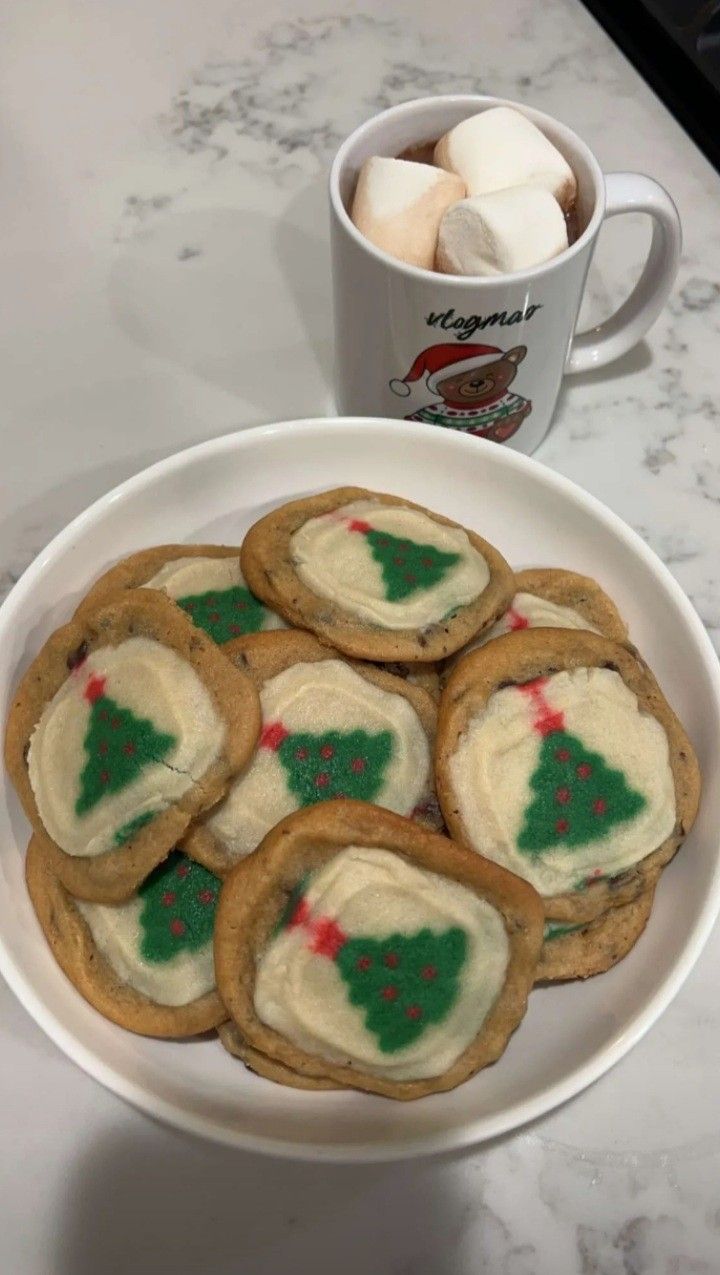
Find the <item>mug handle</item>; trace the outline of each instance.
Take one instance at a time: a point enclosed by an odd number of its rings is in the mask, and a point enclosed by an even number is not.
[[[682,242],[680,219],[674,203],[667,191],[653,179],[641,174],[620,172],[605,174],[606,194],[605,218],[629,211],[648,213],[653,220],[651,244],[642,274],[631,294],[609,319],[587,331],[574,337],[569,352],[565,369],[567,373],[584,372],[604,365],[620,357],[637,344],[655,321],[666,302],[677,274]]]

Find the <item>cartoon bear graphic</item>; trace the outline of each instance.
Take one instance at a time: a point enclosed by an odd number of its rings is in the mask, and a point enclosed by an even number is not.
[[[409,396],[412,385],[424,378],[428,391],[440,399],[408,415],[405,419],[424,422],[458,430],[502,442],[513,436],[532,410],[532,402],[509,390],[528,349],[521,344],[505,352],[496,347],[481,345],[439,344],[427,348],[418,355],[405,378],[390,381],[390,387],[396,395]]]

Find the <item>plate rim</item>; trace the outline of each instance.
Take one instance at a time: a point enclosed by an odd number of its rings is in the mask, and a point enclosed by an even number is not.
[[[649,1030],[679,992],[702,952],[720,910],[720,844],[707,893],[679,959],[640,1013],[587,1061],[533,1098],[521,1100],[490,1117],[478,1116],[464,1126],[386,1143],[338,1145],[292,1141],[231,1129],[209,1116],[194,1115],[180,1104],[150,1093],[101,1058],[67,1029],[35,992],[9,950],[0,930],[0,972],[16,998],[50,1039],[89,1076],[139,1110],[169,1126],[226,1146],[293,1161],[315,1160],[330,1163],[381,1163],[465,1150],[522,1128],[578,1095],[619,1062]],[[0,637],[48,564],[112,505],[199,459],[233,451],[290,433],[308,435],[363,428],[379,435],[398,428],[398,422],[389,418],[315,416],[243,427],[171,453],[127,478],[96,499],[53,536],[19,578],[0,607]],[[478,457],[484,451],[512,470],[525,471],[601,521],[642,559],[647,568],[662,580],[691,629],[720,714],[720,664],[700,616],[669,569],[636,531],[598,498],[572,480],[525,454],[447,430],[444,443]],[[405,436],[427,439],[427,425],[403,421]]]

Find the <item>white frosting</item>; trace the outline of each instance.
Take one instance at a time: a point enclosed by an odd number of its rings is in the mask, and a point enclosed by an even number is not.
[[[216,711],[211,696],[190,664],[174,651],[147,637],[132,637],[116,647],[102,647],[91,653],[81,667],[69,676],[45,708],[32,736],[28,759],[29,775],[41,819],[50,836],[69,855],[96,856],[114,847],[117,830],[143,814],[159,812],[178,800],[221,754],[226,727]],[[177,741],[158,762],[145,766],[137,777],[118,791],[107,795],[81,816],[74,810],[80,791],[80,777],[87,759],[84,743],[92,708],[83,695],[91,675],[106,677],[105,694],[122,709],[128,709],[138,717],[151,720],[157,731],[171,734]]]
[[[143,899],[136,896],[123,905],[109,906],[75,900],[76,904],[91,931],[95,943],[120,979],[135,991],[160,1004],[175,1007],[185,1005],[204,995],[215,987],[215,978],[212,940],[193,952],[186,949],[163,963],[151,963],[142,957],[140,949],[143,933],[140,923],[140,915],[143,909]]]
[[[393,737],[393,751],[382,788],[373,799],[374,803],[404,815],[410,814],[431,783],[431,760],[429,742],[416,712],[405,697],[374,686],[339,659],[296,664],[266,682],[260,693],[263,723],[281,722],[289,732],[323,733],[332,729],[347,732],[358,728],[372,734],[390,730]],[[288,789],[286,772],[276,752],[261,746],[247,771],[236,781],[225,799],[205,822],[228,851],[240,858],[253,851],[271,827],[300,806],[297,797]]]
[[[552,194],[541,187],[523,185],[474,196],[456,203],[446,210],[440,225],[436,258],[437,270],[456,275],[495,276],[526,269],[559,255],[568,245],[567,227],[561,208]]]
[[[467,933],[467,957],[459,975],[459,992],[445,1019],[428,1027],[417,1040],[393,1053],[382,1052],[373,1033],[366,1028],[363,1008],[351,1005],[347,987],[334,962],[309,950],[307,931],[301,926],[285,929],[273,938],[258,961],[254,1001],[259,1018],[300,1048],[336,1063],[361,1067],[365,1072],[399,1081],[433,1077],[446,1072],[479,1033],[502,988],[509,959],[509,944],[501,915],[492,906],[456,882],[411,865],[399,855],[383,850],[349,847],[338,854],[312,878],[305,897],[314,916],[331,916],[348,937],[385,938],[397,933],[411,935],[426,927],[437,934],[458,926]]]
[[[403,506],[384,505],[370,500],[359,500],[329,514],[308,520],[291,538],[291,554],[300,579],[317,594],[336,603],[342,610],[380,627],[392,630],[423,627],[442,620],[450,611],[474,601],[486,588],[490,575],[485,558],[472,546],[464,530],[436,522],[423,512]],[[348,531],[348,520],[367,520],[373,529],[434,547],[441,551],[459,554],[461,558],[438,583],[393,603],[386,599],[381,565],[374,559],[364,534]]]
[[[671,834],[675,821],[675,798],[667,736],[657,719],[639,709],[637,698],[614,670],[595,668],[553,674],[542,689],[551,710],[563,712],[566,731],[580,739],[587,749],[600,754],[609,767],[622,771],[629,786],[645,797],[645,807],[629,821],[613,825],[605,835],[583,846],[549,848],[536,859],[516,848],[526,810],[535,796],[529,784],[538,763],[542,737],[533,727],[534,713],[530,697],[513,686],[493,693],[484,711],[470,721],[449,764],[455,802],[474,849],[530,881],[543,896],[574,889],[599,869],[603,876],[617,874],[650,854]]]
[[[162,590],[173,599],[201,595],[212,590],[221,591],[236,587],[248,588],[242,575],[237,557],[210,557],[190,556],[167,561],[142,587]],[[264,619],[260,629],[267,630],[285,627],[280,618],[263,606]]]
[[[588,631],[599,634],[601,631],[593,625],[575,609],[557,604],[533,594],[519,591],[514,597],[511,606],[492,627],[471,642],[454,658],[457,659],[492,640],[518,628],[546,627]],[[526,625],[516,623],[518,618],[526,620]]]

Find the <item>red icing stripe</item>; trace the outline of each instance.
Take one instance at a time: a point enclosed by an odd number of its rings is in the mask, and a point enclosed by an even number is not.
[[[544,736],[564,729],[564,714],[560,711],[553,710],[545,697],[543,689],[547,684],[549,678],[541,677],[525,684],[516,686],[518,690],[530,698],[533,710],[536,715],[532,726],[540,735]]]
[[[359,519],[352,519],[348,521],[348,531],[366,534],[371,530],[371,526],[367,521]]]
[[[311,937],[310,948],[316,954],[325,956],[332,960],[336,958],[340,950],[347,941],[347,936],[332,918],[326,917],[318,917],[310,921],[309,926]]]
[[[347,941],[347,936],[334,919],[327,916],[312,917],[310,907],[305,897],[301,897],[288,923],[289,928],[302,927],[308,931],[308,946],[313,953],[335,960],[340,950]]]
[[[525,629],[529,627],[529,622],[528,618],[524,616],[513,607],[510,607],[507,612],[507,617],[510,631],[515,631]]]
[[[300,926],[308,926],[310,918],[310,908],[305,898],[301,897],[288,923],[289,928],[296,928]]]
[[[86,686],[83,694],[88,703],[93,704],[104,694],[106,685],[106,678],[103,676],[91,675]]]
[[[283,742],[289,735],[289,732],[280,721],[264,724],[259,741],[259,747],[268,749],[272,751],[277,751]]]

